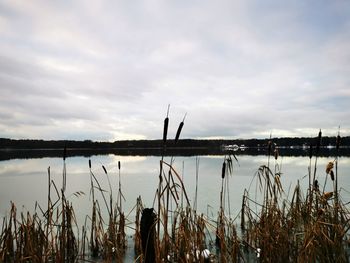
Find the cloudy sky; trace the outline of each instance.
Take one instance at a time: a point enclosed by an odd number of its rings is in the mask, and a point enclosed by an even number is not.
[[[123,139],[161,139],[163,122],[170,103],[170,117],[169,135],[174,136],[178,125],[187,112],[182,138],[243,138],[276,136],[316,136],[320,128],[329,136],[336,135],[339,126],[343,136],[350,135],[350,6],[349,0],[271,1],[199,0],[195,1],[179,0],[91,1],[1,0],[0,5],[0,137],[15,138],[116,140]]]

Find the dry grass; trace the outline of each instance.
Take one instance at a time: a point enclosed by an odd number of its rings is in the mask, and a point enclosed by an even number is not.
[[[291,200],[281,198],[282,185],[279,180],[279,171],[272,172],[268,165],[260,168],[258,172],[259,184],[264,195],[263,204],[259,212],[252,211],[249,207],[246,194],[244,199],[242,211],[249,220],[241,224],[246,228],[243,239],[249,246],[260,250],[260,262],[349,262],[349,256],[346,250],[350,224],[350,213],[339,197],[337,185],[337,170],[333,172],[334,164],[337,168],[337,157],[324,168],[331,181],[326,179],[321,190],[320,184],[317,179],[317,158],[321,142],[321,130],[317,139],[315,157],[310,151],[309,184],[306,197],[303,195],[298,182]],[[333,192],[324,192],[325,187],[330,182],[333,187]],[[315,158],[313,170],[311,166],[311,158]]]

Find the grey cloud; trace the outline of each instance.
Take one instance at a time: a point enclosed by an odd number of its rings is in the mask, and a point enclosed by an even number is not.
[[[183,137],[246,137],[267,134],[272,130],[296,132],[325,125],[334,126],[337,121],[348,127],[349,111],[344,107],[348,101],[346,97],[349,81],[349,50],[346,45],[349,41],[348,27],[350,23],[345,11],[350,5],[339,7],[337,3],[327,3],[326,7],[295,1],[280,4],[264,3],[253,1],[204,1],[200,3],[180,1],[172,2],[154,1],[139,3],[134,2],[92,1],[88,5],[83,1],[66,2],[58,1],[26,2],[21,4],[14,1],[2,4],[2,25],[0,38],[0,99],[4,117],[0,123],[6,132],[0,131],[0,136],[12,133],[14,137],[41,136],[56,138],[81,137],[101,138],[111,140],[131,136],[150,138],[160,138],[167,104],[171,103],[171,137],[186,111],[188,115],[183,132]],[[320,13],[325,19],[326,28],[320,25]]]

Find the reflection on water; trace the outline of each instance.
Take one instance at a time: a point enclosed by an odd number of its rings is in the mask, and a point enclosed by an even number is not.
[[[36,200],[40,206],[45,207],[47,201],[48,181],[47,167],[51,169],[51,177],[59,190],[62,183],[63,160],[59,158],[44,158],[40,159],[10,160],[0,162],[0,216],[6,215],[10,208],[10,201],[14,202],[20,211],[33,211]],[[92,169],[104,189],[109,189],[107,178],[102,168],[102,164],[106,167],[113,190],[114,197],[116,196],[118,185],[118,161],[121,161],[121,178],[122,190],[125,200],[123,207],[126,214],[133,209],[138,196],[141,196],[146,207],[152,207],[158,183],[160,157],[100,155],[92,157]],[[195,202],[196,172],[196,158],[199,158],[197,210],[215,218],[217,214],[221,181],[221,168],[224,156],[201,156],[199,157],[176,157],[173,166],[182,177],[191,203]],[[237,162],[233,161],[233,172],[229,184],[230,210],[233,217],[239,213],[244,189],[250,188],[250,198],[259,198],[256,176],[256,172],[260,165],[267,164],[267,156],[258,156],[240,155]],[[66,159],[67,179],[67,189],[66,195],[73,204],[78,221],[82,222],[90,211],[90,177],[87,157],[72,157]],[[271,157],[270,164],[271,169],[280,169],[282,173],[281,180],[284,190],[285,197],[290,197],[292,191],[298,180],[305,190],[308,183],[308,173],[309,157],[281,157],[276,161]],[[341,191],[345,202],[350,202],[350,157],[341,157],[339,161],[339,185],[345,189]],[[334,160],[330,158],[318,158],[317,177],[322,185],[326,179],[325,168],[328,162]],[[82,191],[85,195],[77,197],[73,194],[78,191]],[[326,190],[332,190],[332,185],[328,181]],[[171,157],[163,159],[169,163]],[[54,192],[51,198],[55,199]],[[129,220],[134,220],[132,216]]]

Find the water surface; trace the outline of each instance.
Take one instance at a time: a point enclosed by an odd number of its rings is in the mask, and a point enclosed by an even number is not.
[[[59,190],[62,186],[63,160],[59,158],[43,158],[41,159],[16,159],[0,162],[0,213],[2,217],[8,213],[11,201],[15,203],[19,211],[33,211],[36,202],[44,208],[47,202],[48,186],[48,167],[50,167],[51,178]],[[137,197],[141,196],[145,207],[152,207],[156,190],[157,190],[160,165],[160,157],[100,155],[91,157],[92,170],[98,179],[103,189],[110,190],[107,177],[103,170],[102,165],[106,167],[115,197],[117,193],[119,180],[118,161],[121,165],[120,177],[124,197],[123,208],[126,214],[134,207]],[[183,179],[191,205],[195,200],[196,176],[198,173],[197,211],[212,217],[216,217],[219,204],[221,184],[221,168],[225,156],[199,156],[197,157],[176,157],[173,162],[173,166],[177,172]],[[256,176],[256,172],[261,165],[267,165],[268,161],[267,156],[258,156],[240,155],[237,162],[233,159],[233,172],[229,179],[229,191],[226,211],[231,211],[232,218],[239,213],[244,189],[250,189],[251,197],[259,196],[259,190]],[[73,204],[79,222],[83,221],[85,216],[90,210],[90,176],[88,163],[89,157],[72,157],[66,159],[67,186],[66,195]],[[308,176],[309,157],[280,157],[276,162],[272,157],[269,163],[271,170],[275,172],[275,167],[282,173],[281,180],[284,190],[283,194],[287,199],[290,195],[298,180],[305,191],[308,184]],[[344,202],[350,202],[350,157],[341,157],[338,164],[339,184]],[[318,159],[317,168],[317,177],[322,187],[326,181],[326,190],[331,191],[333,186],[325,172],[325,168],[328,162],[335,159],[323,157]],[[166,157],[163,161],[170,163],[172,158]],[[50,198],[55,199],[56,195],[53,190]],[[80,191],[85,194],[77,196],[73,194]],[[314,160],[312,160],[312,169],[314,169]]]

